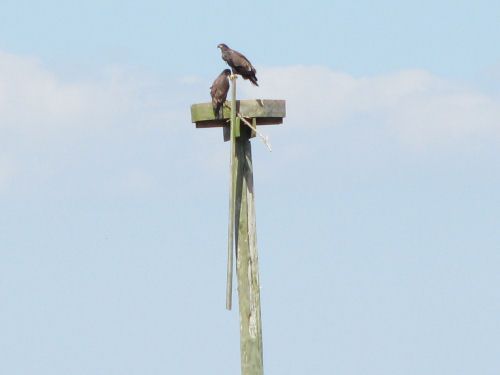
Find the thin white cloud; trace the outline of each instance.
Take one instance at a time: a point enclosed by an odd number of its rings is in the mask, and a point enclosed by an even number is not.
[[[184,84],[157,79],[138,71],[114,67],[105,69],[98,78],[78,80],[64,80],[35,59],[11,54],[0,51],[0,193],[12,190],[18,191],[20,186],[27,189],[56,181],[63,181],[79,167],[81,173],[96,173],[100,169],[108,169],[114,172],[105,174],[105,182],[101,176],[101,186],[114,182],[116,190],[137,191],[146,191],[154,186],[154,179],[137,165],[133,172],[128,172],[129,165],[121,161],[124,156],[137,151],[131,148],[135,139],[150,133],[160,134],[181,132],[181,123],[189,121],[189,107],[178,104],[178,95],[184,88]]]
[[[103,116],[121,99],[114,97],[118,90],[113,90],[113,82],[103,85],[88,83],[65,83],[60,81],[50,72],[44,69],[36,60],[0,52],[0,127],[27,130],[31,132],[50,128],[73,127],[77,125],[81,125],[84,119],[91,120],[88,114],[98,114]]]
[[[208,83],[196,77],[181,77],[170,81],[149,77],[141,72],[113,68],[98,79],[74,81],[63,80],[34,59],[0,52],[0,192],[18,191],[20,186],[37,187],[45,184],[74,186],[86,181],[95,181],[96,189],[113,184],[108,190],[136,193],[154,191],[160,184],[152,166],[145,165],[156,158],[148,150],[153,140],[161,143],[156,145],[156,151],[165,148],[165,160],[183,160],[181,156],[186,151],[180,137],[185,137],[190,124],[189,105],[194,102],[209,101]],[[336,129],[358,123],[372,127],[391,143],[394,134],[403,142],[416,146],[448,142],[463,142],[475,137],[500,140],[500,98],[492,94],[463,87],[420,70],[409,70],[381,76],[359,78],[322,67],[295,66],[259,69],[259,89],[239,79],[239,97],[287,99],[286,126],[314,128],[331,136]],[[300,163],[309,146],[291,135],[279,153],[289,163]],[[202,155],[197,164],[209,165],[226,162],[224,150]],[[207,142],[204,134],[197,132],[186,143]],[[174,168],[170,161],[165,167]],[[78,176],[80,183],[72,183]]]
[[[79,128],[96,129],[137,119],[146,124],[156,121],[164,121],[175,116],[169,105],[170,101],[167,94],[158,92],[159,81],[140,72],[117,68],[107,69],[99,79],[78,81],[65,81],[46,68],[36,59],[0,52],[0,129],[9,129],[32,136],[54,131],[74,130]]]
[[[424,145],[428,143],[460,141],[471,136],[500,137],[500,97],[458,85],[435,76],[423,70],[407,70],[385,75],[359,78],[323,67],[311,66],[287,67],[264,68],[259,70],[259,82],[262,87],[256,88],[246,84],[240,84],[245,95],[253,97],[280,98],[287,100],[288,121],[292,121],[307,127],[327,127],[343,126],[359,118],[379,126],[383,126],[386,130],[399,136],[403,141],[416,145]]]

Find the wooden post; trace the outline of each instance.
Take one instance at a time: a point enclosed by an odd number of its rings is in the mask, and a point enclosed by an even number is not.
[[[226,288],[226,307],[231,309],[231,301],[233,262],[233,246],[236,242],[236,268],[238,284],[240,328],[241,370],[242,375],[263,375],[263,357],[260,294],[254,199],[253,169],[250,138],[254,135],[248,126],[239,126],[240,117],[251,120],[252,126],[281,124],[285,115],[285,101],[281,100],[252,99],[236,101],[235,80],[232,80],[233,85],[231,113],[224,111],[222,118],[216,118],[213,112],[212,103],[200,103],[191,105],[191,118],[197,128],[224,127],[224,141],[231,140],[231,168],[230,209],[228,245],[228,262],[227,266],[228,278]],[[227,126],[227,119],[231,120],[230,130]]]
[[[254,199],[253,168],[250,139],[251,135],[249,127],[242,127],[240,137],[236,139],[236,155],[237,171],[235,204],[236,208],[236,255],[239,303],[241,364],[242,375],[263,375],[263,359],[262,336],[258,258],[256,239],[256,229]]]

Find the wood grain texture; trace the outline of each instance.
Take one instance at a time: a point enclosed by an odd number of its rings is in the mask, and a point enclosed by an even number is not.
[[[247,126],[241,129],[241,136],[236,139],[236,156],[237,170],[236,193],[236,232],[236,267],[238,283],[240,326],[241,367],[243,375],[263,375],[263,353],[260,296],[260,288],[256,231],[256,226],[254,196],[253,169],[250,138],[250,130]]]
[[[257,125],[270,125],[281,124],[286,114],[286,104],[285,100],[254,99],[248,100],[237,100],[237,112],[246,118],[256,118]],[[232,115],[230,109],[224,106],[223,113],[223,118],[217,120],[214,115],[211,103],[199,103],[191,105],[191,119],[192,123],[196,123],[196,128],[213,127],[219,127],[228,126],[228,121]]]

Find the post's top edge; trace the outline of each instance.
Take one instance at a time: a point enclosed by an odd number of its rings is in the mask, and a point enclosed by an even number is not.
[[[236,100],[238,112],[245,117],[266,118],[282,118],[286,116],[286,101],[282,99],[242,99],[244,100]],[[222,119],[230,118],[230,108],[225,106],[223,108],[222,113],[220,118],[216,118],[213,109],[211,102],[205,102],[203,103],[196,103],[191,105],[191,119],[193,123],[195,122]],[[230,100],[225,102],[229,104]]]
[[[279,103],[283,103],[287,104],[285,99],[268,99],[261,98],[257,99],[239,99],[235,101],[238,103],[246,103],[244,104],[257,102],[274,103],[272,102]],[[212,103],[210,102],[203,102],[199,103],[195,103],[191,104],[191,107],[196,106],[201,106],[210,105],[211,107]],[[230,99],[227,99],[227,102],[230,103]]]

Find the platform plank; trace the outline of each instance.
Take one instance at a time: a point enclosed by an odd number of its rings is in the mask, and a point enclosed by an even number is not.
[[[286,104],[285,100],[254,99],[248,100],[237,100],[237,112],[246,118],[256,118],[256,125],[270,125],[281,124],[286,114]],[[215,117],[211,103],[198,103],[191,106],[191,121],[196,124],[196,128],[215,127],[220,127],[227,126],[227,122],[230,118],[230,109],[225,105],[222,118],[218,119]]]

